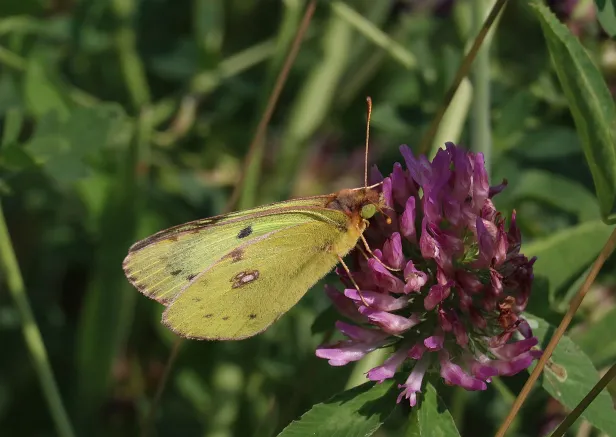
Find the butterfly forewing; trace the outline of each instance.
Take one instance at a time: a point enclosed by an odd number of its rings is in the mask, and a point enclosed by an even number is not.
[[[235,248],[235,256],[226,256],[204,271],[180,294],[169,305],[163,316],[164,323],[177,333],[185,337],[211,340],[230,339],[236,340],[252,336],[264,330],[296,303],[312,285],[330,271],[338,262],[338,254],[344,256],[357,243],[360,229],[349,229],[347,217],[339,211],[324,209],[310,215],[304,222],[264,234]]]
[[[234,257],[233,249],[273,231],[284,229],[314,220],[310,215],[313,208],[323,209],[331,196],[319,196],[288,201],[230,214],[191,222],[162,231],[133,245],[123,265],[127,278],[144,294],[166,305],[201,273],[225,256]]]

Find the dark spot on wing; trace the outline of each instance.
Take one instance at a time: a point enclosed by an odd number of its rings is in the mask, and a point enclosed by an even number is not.
[[[173,235],[166,239],[174,242],[177,242],[179,238],[177,235]]]
[[[246,237],[252,234],[252,228],[251,226],[247,226],[247,227],[243,229],[238,233],[237,238],[241,239]]]
[[[251,320],[256,318],[258,316],[255,314],[250,314],[249,317]]]
[[[231,278],[230,282],[233,282],[232,288],[239,288],[243,286],[253,282],[259,278],[259,270],[247,270],[237,274]]]
[[[189,274],[186,279],[189,281],[191,281],[198,275],[196,274]]]
[[[172,271],[169,273],[173,276],[176,276],[180,274],[183,271],[180,269]]]
[[[221,320],[225,320],[225,321],[229,319],[229,316],[225,316],[221,318],[223,319]]]
[[[195,297],[191,299],[195,302],[199,302],[203,299],[200,297]]]
[[[214,315],[210,313],[211,314],[206,314],[205,313],[204,318],[210,318]]]

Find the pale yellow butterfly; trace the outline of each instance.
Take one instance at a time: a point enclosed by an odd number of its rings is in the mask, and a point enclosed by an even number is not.
[[[142,293],[166,306],[162,319],[163,323],[180,336],[196,339],[219,340],[238,340],[253,336],[263,331],[290,309],[315,283],[331,270],[358,242],[374,214],[386,207],[382,196],[374,187],[367,187],[367,169],[364,188],[345,189],[333,194],[295,199],[187,223],[161,231],[133,245],[123,263],[124,271],[129,281]],[[368,123],[370,118],[371,107],[369,98]],[[368,132],[367,126],[366,151],[367,156]]]

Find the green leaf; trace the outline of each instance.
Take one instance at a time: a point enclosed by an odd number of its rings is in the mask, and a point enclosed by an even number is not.
[[[24,84],[25,87],[24,92],[28,108],[36,117],[40,117],[52,112],[56,112],[60,119],[67,119],[70,111],[68,105],[64,100],[55,82],[51,77],[45,66],[44,60],[40,56],[34,55],[29,58],[27,66]]]
[[[571,227],[540,240],[522,246],[523,253],[528,257],[537,256],[537,260],[534,266],[534,273],[536,277],[543,276],[549,281],[550,296],[553,297],[558,289],[577,277],[588,265],[592,263],[601,250],[614,228],[597,220],[583,223],[577,226]]]
[[[534,2],[531,6],[541,25],[555,69],[568,102],[587,161],[592,174],[603,219],[608,223],[616,222],[615,206],[616,200],[616,153],[613,134],[616,121],[616,110],[613,99],[601,74],[582,45],[547,7]]]
[[[19,138],[23,125],[24,117],[22,113],[19,109],[8,109],[6,113],[1,136],[0,145],[9,145],[17,142]]]
[[[551,126],[528,132],[517,142],[514,148],[516,154],[520,154],[526,158],[537,160],[548,160],[565,157],[574,154],[582,152],[579,139],[574,129],[560,126]]]
[[[513,203],[517,203],[521,200],[531,198],[553,206],[569,213],[576,215],[581,222],[600,218],[599,212],[595,197],[582,185],[572,180],[547,171],[535,170],[524,172],[510,194]]]
[[[57,112],[49,112],[42,116],[30,141],[25,145],[25,149],[35,161],[42,165],[46,173],[56,181],[62,183],[69,183],[88,175],[88,167],[85,162],[87,157],[112,143],[115,136],[122,134],[123,124],[126,120],[125,114],[120,106],[113,104],[104,104],[89,108],[78,108],[73,110],[66,121],[62,120]]]
[[[381,384],[369,382],[341,393],[323,403],[316,404],[298,420],[291,423],[280,433],[278,437],[301,437],[306,436],[317,437],[321,436],[326,437],[334,436],[341,437],[362,437],[372,435],[382,424],[392,412],[395,407],[398,394],[397,383],[391,379]]]
[[[597,17],[601,25],[607,34],[608,34],[612,37],[616,36],[616,0],[594,0],[597,8]]]
[[[540,379],[543,388],[552,396],[569,409],[573,409],[600,379],[598,372],[594,367],[589,357],[585,355],[569,337],[562,336]],[[582,417],[596,427],[609,435],[616,435],[616,417],[610,395],[604,390],[582,414]],[[527,319],[533,330],[533,334],[539,339],[539,346],[545,349],[556,328],[539,317],[527,313],[523,316]],[[535,367],[536,363],[528,369],[529,373]]]
[[[34,166],[35,162],[31,157],[24,149],[21,145],[14,143],[3,147],[0,150],[0,167],[15,171]]]
[[[427,383],[419,405],[412,409],[406,434],[407,437],[459,437],[460,435],[455,425],[453,418],[439,396],[436,390],[432,385]]]
[[[598,320],[589,322],[590,326],[586,329],[582,331],[576,331],[572,336],[573,339],[598,367],[608,366],[616,360],[616,336],[613,334],[616,333],[616,308],[612,308]]]
[[[3,74],[0,77],[0,116],[11,110],[20,110],[24,109],[23,98],[20,91],[17,79],[13,75]]]

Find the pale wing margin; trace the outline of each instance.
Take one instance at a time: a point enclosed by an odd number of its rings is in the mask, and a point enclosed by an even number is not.
[[[274,230],[281,230],[298,224],[316,220],[330,220],[318,211],[329,211],[321,206],[317,207],[313,206],[315,202],[310,202],[308,206],[297,207],[297,200],[293,206],[258,211],[254,213],[228,219],[219,219],[216,224],[202,226],[198,228],[187,228],[188,224],[169,229],[133,245],[123,263],[125,273],[130,282],[142,293],[166,305],[172,299],[200,273],[224,256],[237,257],[237,253],[233,253],[234,248]],[[326,196],[322,196],[318,202],[323,204]],[[281,202],[286,205],[292,202]]]
[[[359,235],[335,226],[324,220],[312,220],[281,230],[273,231],[243,245],[237,249],[242,251],[243,256],[236,260],[225,257],[201,274],[180,294],[170,303],[163,315],[163,323],[180,335],[190,338],[212,340],[237,340],[249,337],[263,331],[298,302],[310,287],[331,270],[338,262],[338,254],[343,256],[354,247]],[[327,210],[335,219],[346,220],[345,215],[337,211]]]
[[[233,212],[203,219],[199,219],[162,230],[142,240],[137,242],[130,247],[129,252],[134,252],[154,243],[188,233],[193,233],[214,226],[220,226],[243,221],[255,217],[274,215],[281,209],[290,210],[296,210],[308,207],[324,208],[331,200],[335,199],[336,194],[330,194],[328,195],[306,197],[268,204],[246,210]]]

